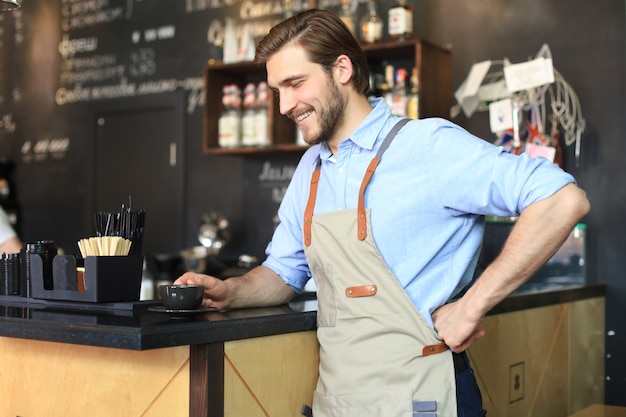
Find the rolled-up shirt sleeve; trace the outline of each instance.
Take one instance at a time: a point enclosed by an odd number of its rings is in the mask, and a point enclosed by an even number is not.
[[[311,176],[315,166],[315,162],[319,154],[318,146],[307,149],[294,173],[278,211],[279,222],[265,251],[267,256],[262,265],[269,268],[275,272],[298,294],[302,293],[307,282],[312,276],[305,256],[302,235],[303,215],[308,197]]]

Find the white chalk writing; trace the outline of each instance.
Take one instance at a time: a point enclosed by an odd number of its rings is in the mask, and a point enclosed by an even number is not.
[[[2,118],[0,121],[0,129],[4,129],[4,131],[8,133],[12,133],[14,132],[16,128],[16,124],[13,120],[12,118],[12,114],[4,114],[3,116],[2,114]]]
[[[270,182],[289,181],[291,178],[295,169],[295,165],[284,165],[279,167],[273,166],[270,161],[266,161],[263,166],[262,171],[259,175],[258,178],[260,182]]]
[[[69,150],[70,144],[70,139],[67,137],[63,137],[59,138],[44,138],[34,141],[27,140],[23,144],[20,150],[23,162],[29,163],[34,161],[39,162],[51,159],[63,159]]]
[[[55,100],[58,105],[65,105],[74,103],[85,102],[92,100],[107,99],[171,92],[179,88],[190,92],[188,100],[187,112],[192,113],[197,108],[195,107],[204,105],[204,98],[202,93],[204,82],[202,78],[198,77],[190,77],[182,80],[172,79],[153,80],[140,83],[129,82],[124,78],[117,84],[101,86],[83,87],[80,83],[70,88],[62,87],[56,90]]]
[[[96,50],[98,45],[98,40],[96,37],[84,38],[69,39],[69,35],[65,34],[62,41],[59,43],[58,50],[61,55],[65,58],[72,57],[77,53],[86,52],[92,52]]]

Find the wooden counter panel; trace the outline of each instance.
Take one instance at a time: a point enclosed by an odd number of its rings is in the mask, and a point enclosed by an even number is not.
[[[604,297],[599,297],[574,302],[488,316],[482,322],[487,334],[474,343],[468,351],[483,397],[483,403],[488,415],[503,417],[552,416],[566,416],[591,404],[604,402]]]
[[[273,308],[237,310],[218,315],[210,313],[199,320],[168,320],[159,313],[139,311],[131,316],[77,312],[52,314],[20,305],[3,307],[4,316],[0,316],[0,416],[91,416],[198,417],[299,415],[302,404],[310,404],[317,379],[319,357],[315,329],[315,299]],[[511,297],[509,303],[485,317],[486,336],[475,343],[469,351],[489,415],[508,417],[537,415],[566,416],[604,399],[604,287],[590,287]],[[521,370],[524,378],[510,378]]]
[[[601,404],[595,404],[576,413],[571,415],[570,417],[626,417],[626,407],[612,406],[605,405]]]
[[[134,351],[0,337],[0,390],[2,397],[0,404],[0,415],[7,416],[91,417],[132,416],[157,417],[161,416],[188,417],[189,379],[189,346],[144,351]]]
[[[243,416],[251,417],[258,416],[298,416],[303,404],[311,405],[313,394],[317,380],[319,359],[319,348],[315,331],[308,331],[229,342],[225,343],[225,352],[224,389],[225,393],[224,416],[236,417]]]
[[[570,405],[570,413],[583,409],[591,404],[605,402],[605,337],[606,333],[605,316],[605,297],[578,302],[570,303],[570,349],[571,358],[569,363]]]

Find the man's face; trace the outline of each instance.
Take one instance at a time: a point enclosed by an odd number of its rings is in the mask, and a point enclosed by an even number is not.
[[[295,121],[302,131],[305,142],[311,145],[331,140],[344,110],[345,102],[340,90],[331,74],[326,73],[321,65],[310,62],[303,48],[296,45],[289,45],[282,48],[271,56],[267,61],[266,65],[268,77],[268,85],[279,94],[280,112]]]

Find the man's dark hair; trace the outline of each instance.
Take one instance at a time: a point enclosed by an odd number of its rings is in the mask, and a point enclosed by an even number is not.
[[[255,63],[264,64],[276,51],[289,44],[297,44],[303,48],[312,62],[321,65],[328,74],[332,68],[338,56],[345,55],[351,60],[353,68],[352,80],[357,91],[365,95],[369,89],[369,68],[366,56],[357,40],[343,22],[334,14],[328,11],[316,9],[312,9],[303,12],[281,22],[272,28],[266,37],[261,40],[256,49]]]

